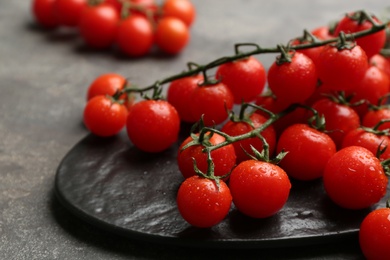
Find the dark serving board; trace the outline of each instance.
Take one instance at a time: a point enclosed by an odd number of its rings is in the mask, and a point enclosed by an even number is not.
[[[124,132],[113,138],[101,138],[91,135],[87,136],[72,148],[59,165],[55,181],[55,189],[57,197],[62,204],[74,214],[95,226],[127,237],[155,242],[185,246],[207,247],[250,248],[283,247],[333,242],[339,239],[356,238],[361,221],[371,209],[355,211],[342,209],[331,202],[325,194],[321,180],[306,182],[292,181],[292,188],[289,199],[283,209],[274,216],[264,219],[252,219],[241,214],[233,206],[226,219],[216,226],[206,229],[193,228],[182,219],[177,209],[175,200],[178,188],[183,179],[176,163],[176,154],[179,143],[165,152],[154,154],[143,153],[132,145]],[[384,200],[376,206],[384,206]]]

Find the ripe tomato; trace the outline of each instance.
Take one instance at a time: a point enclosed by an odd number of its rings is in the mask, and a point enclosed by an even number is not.
[[[364,255],[368,259],[390,259],[390,247],[388,246],[390,243],[390,208],[381,208],[373,211],[366,216],[361,224],[359,234],[359,241],[360,247]]]
[[[150,50],[153,44],[154,38],[153,34],[153,29],[152,25],[144,16],[138,15],[131,15],[120,23],[117,31],[116,42],[120,50],[124,53],[132,57],[138,57],[146,55]]]
[[[186,179],[181,185],[177,194],[177,203],[178,209],[182,217],[190,224],[197,227],[204,228],[211,227],[221,222],[227,215],[231,207],[232,197],[229,188],[222,179],[218,188],[215,181],[213,180],[197,176],[193,176]]]
[[[382,120],[390,120],[390,108],[384,107],[377,110],[371,110],[367,112],[362,121],[362,125],[368,127],[373,127],[377,124]],[[381,124],[378,128],[378,130],[382,130],[389,129],[390,127],[390,122],[388,122]]]
[[[167,98],[168,102],[174,106],[178,112],[181,120],[188,123],[194,123],[200,119],[198,118],[194,117],[189,109],[189,105],[192,101],[192,95],[194,91],[198,86],[198,84],[203,83],[203,76],[201,75],[192,76],[183,78],[175,80],[170,84],[167,93]]]
[[[117,27],[120,20],[120,16],[113,6],[108,4],[101,4],[96,6],[90,6],[84,9],[84,11],[82,12],[79,24],[79,28],[81,36],[87,45],[94,48],[105,48],[109,47],[113,44],[116,34]]]
[[[286,62],[279,65],[275,62],[273,63],[268,72],[268,83],[269,87],[273,93],[278,99],[287,100],[288,103],[302,102],[312,95],[315,90],[317,82],[317,77],[316,68],[312,60],[303,54],[298,52],[292,55],[292,58],[291,62]]]
[[[263,116],[257,113],[253,113],[247,118],[251,121],[252,125],[244,121],[237,122],[229,121],[225,123],[221,130],[227,134],[231,136],[236,136],[247,133],[263,125],[268,119]],[[233,143],[238,163],[246,160],[251,159],[244,151],[254,156],[251,146],[260,152],[263,150],[263,143],[261,139],[257,137],[253,137],[236,142]],[[272,125],[260,132],[267,142],[269,146],[269,153],[271,157],[275,151],[276,145],[276,134],[274,129]]]
[[[277,154],[283,151],[287,152],[286,156],[279,163],[280,167],[284,169],[289,176],[299,180],[313,180],[322,177],[324,169],[328,161],[336,152],[336,146],[332,139],[328,135],[313,128],[305,124],[294,124],[286,129],[281,135],[277,144]]]
[[[122,7],[122,3],[118,0],[104,0],[103,4],[104,3],[109,4],[115,8],[115,9],[118,13],[119,14],[121,13]]]
[[[189,42],[190,36],[189,30],[185,23],[179,19],[174,17],[165,17],[160,19],[157,25],[155,33],[155,40],[156,44],[160,49],[169,54],[176,54],[180,52]]]
[[[304,49],[297,50],[297,52],[299,52],[305,55],[309,58],[316,64],[318,58],[320,53],[324,47],[325,46],[318,46],[320,47],[315,47]],[[295,46],[303,44],[307,44],[311,42],[307,40],[303,40],[297,39],[291,42],[291,46]]]
[[[163,4],[162,9],[162,13],[163,17],[175,17],[181,20],[189,27],[191,26],[194,21],[196,13],[195,7],[193,5],[189,0],[165,0]]]
[[[327,98],[323,98],[314,103],[312,106],[313,109],[317,110],[318,114],[325,117],[325,128],[328,134],[333,140],[335,143],[337,148],[340,148],[345,135],[349,132],[359,127],[360,125],[360,119],[358,115],[352,108],[348,106],[343,104],[339,104]]]
[[[362,48],[358,45],[350,49],[344,49],[339,51],[337,47],[330,45],[326,45],[323,49],[318,58],[316,63],[318,75],[321,81],[329,85],[334,91],[353,91],[356,85],[363,79],[367,69],[368,69],[368,61],[367,56]]]
[[[243,101],[248,102],[254,101],[256,97],[262,93],[266,82],[266,74],[265,70],[263,66],[258,60],[253,57],[248,57],[250,58],[235,61],[223,64],[219,66],[216,72],[216,77],[222,81],[231,91],[234,97],[234,103],[239,104]]]
[[[390,61],[388,60],[383,56],[379,54],[375,54],[377,55],[372,56],[369,60],[370,65],[378,67],[381,70],[390,78]]]
[[[130,141],[138,148],[143,151],[153,153],[162,151],[168,148],[177,141],[180,128],[180,118],[175,108],[166,101],[162,100],[143,100],[133,105],[129,113],[126,124],[127,132]]]
[[[388,136],[384,135],[378,135],[372,132],[368,132],[361,128],[359,128],[349,132],[344,138],[342,143],[342,147],[355,146],[359,146],[363,147],[367,149],[373,153],[373,155],[376,155],[379,146],[381,151],[390,144],[390,140]],[[380,159],[383,160],[390,158],[390,148],[387,148],[384,153],[380,157]]]
[[[127,114],[127,110],[125,106],[113,101],[110,97],[101,95],[102,96],[96,96],[89,100],[84,110],[84,123],[87,128],[94,134],[104,137],[111,136],[117,134],[125,126],[126,122]]]
[[[119,90],[123,89],[124,85],[125,87],[126,80],[123,76],[115,73],[106,73],[99,76],[92,82],[88,88],[87,95],[87,100],[89,100],[95,96],[102,95],[107,95],[112,96]]]
[[[191,98],[192,102],[189,104],[191,112],[194,118],[200,119],[203,114],[204,124],[207,126],[217,125],[223,122],[228,118],[228,114],[227,110],[231,110],[233,106],[233,95],[227,86],[221,82],[212,85],[200,86],[194,90]]]
[[[382,48],[384,47],[386,39],[386,34],[385,30],[381,30],[381,31],[356,39],[356,43],[364,50],[368,58],[370,58],[374,55],[379,53]],[[335,29],[335,34],[337,37],[340,33],[342,31],[346,33],[352,33],[370,29],[373,25],[367,20],[361,21],[360,15],[356,14],[348,14],[343,18],[339,21],[337,26]],[[373,18],[376,22],[380,24],[382,22],[374,16]]]
[[[385,174],[379,159],[374,156],[370,151],[365,148],[358,146],[350,146],[340,150],[334,155],[330,159],[327,164],[323,176],[323,181],[326,192],[332,201],[343,208],[352,209],[361,209],[369,207],[378,202],[386,193],[388,180]]]
[[[81,17],[83,11],[87,6],[87,0],[56,0],[53,4],[53,11],[58,21],[59,25],[61,25],[71,27],[76,27],[78,24]]]
[[[233,199],[233,203],[240,212],[252,218],[265,218],[276,214],[285,204],[288,198],[291,188],[291,184],[287,175],[281,167],[270,163],[253,160],[248,160],[239,164],[231,173],[229,181],[229,186]]]
[[[193,158],[195,159],[198,169],[204,173],[206,173],[208,168],[207,157],[207,153],[203,152],[204,146],[200,144],[191,146],[183,150],[182,148],[194,139],[190,136],[182,142],[178,151],[177,158],[178,167],[184,178],[188,178],[197,174],[194,170]],[[234,148],[232,144],[227,145],[212,151],[211,155],[214,165],[214,176],[223,176],[229,173],[236,164],[236,156]],[[214,133],[207,141],[212,145],[216,145],[225,141],[224,137],[218,134]]]
[[[328,26],[321,26],[312,30],[311,33],[319,39],[321,40],[325,40],[330,39],[335,37],[331,34]]]
[[[31,6],[32,12],[37,22],[42,26],[46,28],[53,28],[57,27],[58,23],[58,22],[55,15],[54,16],[53,8],[54,2],[57,0],[33,0]]]

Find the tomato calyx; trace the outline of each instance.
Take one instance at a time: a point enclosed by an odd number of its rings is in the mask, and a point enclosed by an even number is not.
[[[339,35],[337,43],[330,45],[336,47],[338,51],[347,50],[351,50],[355,47],[357,46],[356,41],[353,40],[353,41],[347,39],[346,35],[342,30]]]
[[[278,51],[279,49],[280,54],[276,59],[276,64],[280,66],[281,65],[285,63],[291,63],[292,61],[292,59],[295,53],[295,50],[291,49],[287,46],[288,47],[281,45],[277,45]]]
[[[90,6],[97,6],[103,3],[105,1],[103,0],[89,0],[87,2],[89,7]]]
[[[309,126],[321,132],[325,132],[326,124],[325,116],[324,115],[320,115],[317,110],[313,109],[312,107],[302,106],[304,108],[310,110],[313,114],[314,115],[309,118],[308,117],[308,122]]]

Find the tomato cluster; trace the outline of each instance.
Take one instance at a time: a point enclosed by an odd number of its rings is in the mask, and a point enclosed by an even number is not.
[[[189,0],[166,0],[160,6],[153,0],[111,0],[33,0],[32,5],[32,12],[38,23],[45,28],[51,28],[64,27],[77,28],[81,37],[87,46],[96,49],[105,49],[115,46],[124,54],[133,57],[139,57],[149,54],[155,45],[164,52],[170,54],[176,54],[182,51],[188,43],[190,39],[190,28],[195,18],[195,8]]]

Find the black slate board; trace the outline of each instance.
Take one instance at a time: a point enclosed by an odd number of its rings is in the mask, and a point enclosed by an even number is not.
[[[297,246],[333,242],[346,239],[356,239],[361,221],[371,209],[355,211],[342,209],[331,202],[325,194],[321,180],[306,182],[292,181],[292,188],[289,199],[283,209],[275,215],[266,219],[252,219],[243,215],[233,207],[224,221],[210,229],[193,228],[182,219],[176,207],[175,198],[178,187],[183,180],[176,163],[176,154],[179,143],[165,152],[154,154],[143,153],[131,144],[124,132],[113,138],[100,138],[92,135],[88,136],[75,145],[64,158],[57,169],[55,184],[56,195],[60,202],[73,213],[89,223],[122,236],[154,242],[194,247],[245,248],[263,248]],[[376,206],[384,206],[384,200]]]

